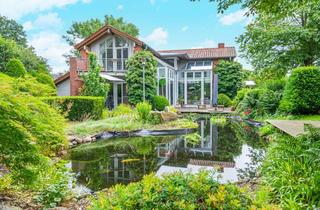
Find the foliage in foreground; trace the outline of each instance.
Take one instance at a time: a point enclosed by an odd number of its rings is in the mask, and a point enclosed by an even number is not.
[[[295,138],[282,135],[278,135],[275,141],[270,145],[264,162],[262,166],[262,175],[263,183],[272,189],[271,197],[273,201],[280,204],[287,209],[312,209],[320,206],[320,190],[319,186],[320,180],[320,170],[319,166],[320,156],[319,149],[320,151],[320,130],[310,129],[310,133]]]
[[[16,84],[16,80],[0,73],[0,116],[0,137],[1,141],[0,148],[0,161],[11,172],[4,177],[0,177],[0,183],[5,180],[10,181],[2,190],[13,187],[23,189],[38,191],[42,191],[49,183],[54,184],[57,179],[54,179],[55,175],[61,168],[53,163],[48,157],[54,156],[57,152],[66,147],[67,142],[64,133],[64,121],[63,117],[59,115],[57,111],[53,109],[48,105],[36,98],[26,92],[22,94]]]
[[[232,184],[221,185],[213,178],[209,172],[204,171],[194,175],[189,173],[186,174],[178,173],[167,175],[161,178],[157,177],[153,174],[145,176],[140,182],[130,184],[126,186],[122,185],[117,185],[108,190],[107,192],[100,193],[97,199],[93,199],[92,205],[88,208],[93,210],[100,209],[249,209],[254,208],[254,202],[246,192]]]
[[[6,74],[12,77],[24,77],[26,74],[27,73],[25,68],[21,61],[18,59],[10,59],[8,63],[6,64],[5,71]]]
[[[81,121],[91,119],[96,120],[101,118],[104,107],[104,98],[102,97],[79,96],[57,96],[55,97],[43,97],[42,100],[58,110],[59,111],[67,118],[72,121]]]

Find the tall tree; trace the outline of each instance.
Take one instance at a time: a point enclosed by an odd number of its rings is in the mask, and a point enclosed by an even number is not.
[[[223,93],[227,95],[232,98],[236,95],[237,91],[241,88],[242,84],[242,67],[240,63],[231,61],[220,61],[217,65],[215,69],[218,75],[219,80],[218,85],[218,89],[219,93]]]
[[[89,68],[88,73],[83,75],[82,77],[84,84],[83,82],[83,87],[81,91],[81,95],[86,96],[94,96],[107,97],[107,95],[109,91],[109,84],[104,81],[103,80],[100,76],[100,73],[101,69],[99,65],[95,54],[93,53],[89,53]]]
[[[273,69],[283,71],[283,69],[288,70],[298,66],[304,65],[304,66],[317,64],[320,60],[320,0],[208,0],[218,4],[218,12],[222,13],[231,6],[236,4],[240,4],[242,8],[247,10],[247,15],[254,14],[255,20],[246,27],[246,32],[236,39],[240,45],[240,49],[242,56],[248,59],[256,70]]]
[[[246,27],[245,33],[238,37],[237,42],[240,43],[240,50],[243,56],[248,59],[255,68],[255,69],[260,70],[267,68],[280,69],[291,69],[298,66],[303,66],[314,65],[320,61],[320,6],[319,2],[315,3],[312,1],[296,6],[293,12],[279,17],[279,14],[267,13],[258,14],[254,21]]]
[[[19,45],[25,47],[27,47],[27,42],[26,35],[23,29],[23,26],[17,23],[16,21],[12,20],[0,15],[0,35],[4,38],[13,40]]]
[[[75,45],[79,40],[86,38],[104,25],[110,25],[118,29],[131,35],[132,36],[137,37],[139,34],[139,29],[134,24],[124,21],[123,17],[117,18],[116,18],[111,15],[105,15],[103,20],[99,20],[101,19],[94,18],[81,22],[74,22],[66,33],[67,34],[62,37],[71,45]]]

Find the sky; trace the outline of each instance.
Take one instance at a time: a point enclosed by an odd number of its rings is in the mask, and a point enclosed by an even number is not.
[[[125,21],[133,23],[139,28],[140,32],[139,38],[156,50],[171,49],[181,49],[207,47],[217,47],[218,43],[225,43],[226,46],[235,46],[238,50],[238,45],[234,39],[243,33],[247,24],[251,21],[251,18],[244,16],[245,11],[236,6],[232,7],[223,15],[217,13],[217,5],[206,0],[192,2],[188,0],[0,0],[0,14],[15,20],[22,25],[27,34],[28,41],[35,49],[37,54],[47,59],[52,69],[53,73],[63,72],[68,71],[69,68],[65,61],[63,54],[67,53],[72,47],[68,45],[62,37],[66,32],[73,22],[84,21],[93,18],[98,18],[102,19],[106,15],[112,15],[116,17],[123,17]],[[244,59],[236,58],[246,68],[251,68]]]

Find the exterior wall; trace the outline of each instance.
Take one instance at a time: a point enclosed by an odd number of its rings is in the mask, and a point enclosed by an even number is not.
[[[60,96],[70,96],[70,79],[67,79],[57,85],[56,88],[57,86],[57,95]]]

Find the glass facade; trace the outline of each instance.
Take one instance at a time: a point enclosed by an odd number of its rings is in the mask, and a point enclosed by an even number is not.
[[[190,70],[192,69],[184,70],[175,70],[168,66],[158,65],[158,90],[157,94],[159,95],[166,96],[170,103],[170,104],[174,105],[178,104],[185,105],[208,105],[212,104],[212,72],[211,68],[205,68],[202,70]],[[196,62],[185,64],[188,65],[197,65],[201,66],[207,63],[204,61],[202,62]]]
[[[99,60],[102,67],[107,71],[122,71],[126,70],[125,63],[129,56],[129,50],[127,41],[121,38],[117,37],[109,37],[109,38],[99,45]]]

